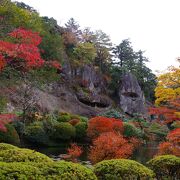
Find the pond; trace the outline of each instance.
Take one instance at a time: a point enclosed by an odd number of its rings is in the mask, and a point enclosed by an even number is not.
[[[149,142],[146,144],[139,147],[134,153],[131,159],[135,160],[143,164],[144,164],[152,158],[157,153],[157,149],[159,142],[156,142],[152,141],[154,142]],[[66,149],[68,148],[68,144],[62,144],[62,145],[54,147],[29,147],[27,148],[33,149],[44,154],[45,154],[50,157],[56,160],[58,160],[60,159],[59,155],[64,154],[66,154]],[[87,152],[88,152],[88,148],[87,144],[77,144],[81,146],[82,146],[84,151],[80,158],[79,158],[81,162],[85,162],[88,161]]]

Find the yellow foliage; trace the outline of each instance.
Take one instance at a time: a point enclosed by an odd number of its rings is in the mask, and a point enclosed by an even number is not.
[[[168,101],[176,100],[180,95],[180,67],[178,68],[172,66],[168,68],[168,72],[165,73],[160,75],[158,78],[158,82],[157,86],[155,90],[155,95],[157,99],[156,100],[156,105],[161,105],[159,104],[170,102]]]

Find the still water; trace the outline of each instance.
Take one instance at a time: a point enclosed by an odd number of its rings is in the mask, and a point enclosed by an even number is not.
[[[154,142],[149,142],[145,145],[140,146],[134,153],[131,159],[135,160],[143,164],[144,164],[152,158],[157,152],[157,150],[158,142],[156,142],[152,141]],[[66,154],[66,149],[69,147],[68,144],[64,144],[59,146],[53,147],[29,147],[27,148],[33,149],[44,154],[45,154],[50,157],[56,160],[58,160],[60,159],[59,155],[64,154]],[[83,147],[83,153],[79,159],[81,162],[85,162],[88,161],[87,153],[88,151],[88,145],[86,144],[77,144]]]

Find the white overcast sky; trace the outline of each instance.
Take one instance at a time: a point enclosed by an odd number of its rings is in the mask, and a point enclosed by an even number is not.
[[[114,44],[119,44],[124,39],[129,38],[135,50],[141,49],[146,51],[145,55],[148,57],[151,62],[147,64],[153,71],[158,70],[163,70],[167,68],[167,66],[173,65],[177,65],[176,58],[180,56],[180,0],[19,0],[35,8],[39,12],[41,16],[45,16],[52,17],[57,20],[59,25],[64,25],[65,22],[72,17],[79,23],[82,28],[86,27],[90,27],[93,29],[100,29],[110,36],[111,39]]]

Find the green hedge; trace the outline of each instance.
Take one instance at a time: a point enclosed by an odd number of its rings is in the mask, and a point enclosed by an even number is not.
[[[19,163],[15,162],[12,163],[0,162],[0,180],[35,180],[46,179],[40,174],[42,174],[39,168],[35,167],[34,166],[23,163]]]
[[[83,122],[78,123],[76,126],[75,124],[76,134],[76,139],[78,140],[82,140],[86,138],[87,123]]]
[[[67,122],[72,119],[70,115],[69,114],[65,115],[67,114],[63,115],[61,115],[57,117],[57,121],[60,122]]]
[[[76,133],[75,126],[74,128],[71,124],[67,123],[62,123],[64,122],[60,123],[59,123],[54,126],[54,131],[55,129],[54,133],[53,138],[57,140],[70,140],[75,137]]]
[[[0,143],[0,151],[5,150],[16,149],[19,148],[13,145],[4,143]]]
[[[19,136],[16,130],[12,125],[13,124],[7,124],[5,125],[7,129],[7,130],[6,132],[0,131],[0,142],[2,142],[14,144],[19,144],[20,142]]]
[[[176,180],[180,179],[180,157],[177,157],[173,155],[164,155],[160,156],[157,156],[149,161],[147,164],[156,174],[157,179],[169,179]]]
[[[94,168],[94,172],[99,180],[137,180],[135,179],[148,180],[153,179],[154,175],[153,171],[149,169],[141,164],[137,162],[132,160],[122,159],[117,159],[113,160],[105,160],[100,162],[96,164]]]
[[[1,150],[0,153],[0,161],[5,162],[52,162],[52,160],[48,157],[45,155],[40,153],[33,150],[28,149],[16,148],[18,147],[14,148],[13,147],[9,149],[8,148],[10,147],[7,147],[3,148],[7,150]]]
[[[43,163],[32,163],[28,162],[24,163],[20,162],[19,163],[15,162],[11,163],[0,162],[0,180],[16,180],[30,180],[28,179],[37,180],[46,180],[44,179],[55,180],[97,180],[96,176],[95,175],[92,171],[92,170],[85,167],[81,165],[72,163],[71,162],[59,161],[61,162]]]
[[[43,122],[36,122],[31,124],[25,128],[24,136],[26,140],[28,140],[30,142],[40,144],[47,144],[48,140],[49,140],[48,137],[47,133],[45,132],[44,127],[42,123]]]

